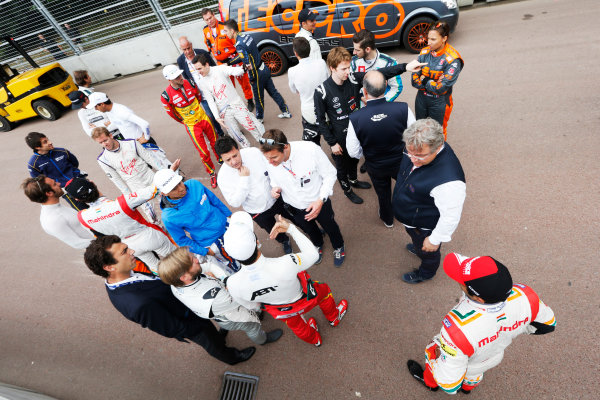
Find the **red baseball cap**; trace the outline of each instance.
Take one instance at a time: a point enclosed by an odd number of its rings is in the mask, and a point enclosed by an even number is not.
[[[449,253],[445,258],[443,264],[444,270],[449,277],[459,283],[467,286],[469,294],[477,296],[484,300],[487,303],[495,303],[506,300],[512,289],[512,278],[507,268],[501,263],[489,256],[469,257],[464,256],[457,253]]]

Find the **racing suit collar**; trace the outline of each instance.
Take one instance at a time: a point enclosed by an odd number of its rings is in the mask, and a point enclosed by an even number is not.
[[[448,48],[449,45],[447,41],[446,43],[442,49],[438,52],[432,51],[432,55],[435,57],[439,56],[444,54]]]
[[[463,292],[463,297],[466,302],[472,307],[484,312],[490,313],[494,313],[500,311],[506,305],[506,301],[499,302],[494,304],[480,303],[467,297]]]

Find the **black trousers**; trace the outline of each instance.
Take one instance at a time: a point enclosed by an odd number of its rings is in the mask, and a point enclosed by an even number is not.
[[[311,141],[320,146],[320,135],[318,131],[318,125],[309,123],[302,116],[302,125],[303,129],[302,140],[307,141]]]
[[[330,239],[334,249],[344,246],[344,241],[339,227],[334,218],[334,212],[331,204],[331,200],[327,199],[316,219],[309,221],[305,220],[305,215],[309,213],[304,210],[298,209],[288,204],[284,204],[295,224],[306,233],[313,244],[318,247],[322,247],[324,242],[322,234],[316,222],[320,224]]]
[[[276,222],[275,215],[280,214],[283,218],[288,218],[289,216],[284,206],[283,201],[280,196],[276,201],[271,208],[261,213],[255,214],[250,214],[255,222],[269,234]],[[284,233],[279,233],[275,239],[280,243],[289,242],[289,237]]]
[[[199,345],[205,349],[208,354],[222,362],[232,365],[238,362],[240,357],[240,351],[235,348],[226,346],[225,338],[219,333],[211,321],[190,314],[190,315],[186,321],[191,325],[185,337],[191,341]]]
[[[427,237],[431,234],[432,230],[425,230],[417,228],[412,228],[404,227],[411,238],[417,255],[421,260],[421,264],[419,267],[418,273],[424,278],[430,278],[434,276],[440,265],[441,257],[441,244],[435,252],[425,252],[421,250],[425,239]]]
[[[337,173],[337,178],[344,191],[349,191],[351,188],[349,180],[357,180],[357,168],[359,160],[349,156],[346,147],[342,146],[343,151],[341,155],[336,155],[332,153],[332,157],[334,161],[336,167]]]
[[[399,163],[396,165],[390,166],[383,168],[372,168],[367,163],[367,171],[377,195],[379,204],[379,213],[380,219],[384,221],[387,225],[392,225],[394,221],[394,216],[391,202],[392,196],[392,178],[395,182],[399,171]]]

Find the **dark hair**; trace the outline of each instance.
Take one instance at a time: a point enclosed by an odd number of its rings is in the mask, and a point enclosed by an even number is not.
[[[384,77],[382,73],[376,70],[368,71],[363,80],[363,85],[368,94],[373,97],[377,98],[385,94],[387,87],[387,82]]]
[[[34,178],[26,178],[20,187],[24,190],[24,194],[28,197],[30,201],[38,203],[45,203],[48,199],[47,192],[51,192],[53,191],[50,185],[48,185],[45,181],[46,176],[43,173]]]
[[[104,266],[117,264],[117,260],[113,256],[108,250],[113,244],[121,242],[121,239],[115,235],[104,236],[99,237],[92,241],[85,251],[84,256],[84,260],[87,267],[95,274],[105,278],[109,277],[109,273],[104,268]]]
[[[363,29],[353,35],[353,43],[358,43],[360,47],[363,51],[368,47],[375,50],[375,38],[374,34],[370,31],[365,29]]]
[[[42,133],[36,132],[31,132],[25,137],[25,141],[28,146],[33,150],[34,150],[39,147],[41,147],[41,140],[46,137],[46,135]]]
[[[297,37],[293,39],[293,51],[301,58],[308,58],[310,55],[311,47],[310,49],[310,44],[306,38],[302,37]]]
[[[198,54],[197,56],[196,54],[192,60],[192,64],[200,63],[200,64],[204,66],[204,65],[209,64],[209,56],[206,54]]]
[[[449,38],[450,31],[450,27],[448,23],[446,22],[441,21],[437,21],[433,23],[429,27],[428,31],[436,31],[438,32],[440,36]]]
[[[239,32],[239,27],[237,22],[233,19],[229,19],[224,23],[225,27],[226,27],[233,30],[237,32]]]
[[[73,74],[75,82],[78,86],[82,86],[85,85],[85,79],[88,75],[88,71],[84,70],[77,70],[73,72]]]
[[[275,143],[272,144],[264,143],[260,145],[260,150],[264,153],[274,150],[276,150],[283,153],[285,145],[288,144],[287,138],[281,130],[277,129],[268,129],[263,135],[262,139],[272,139]]]
[[[258,245],[256,245],[253,253],[248,259],[244,260],[238,260],[240,264],[246,265],[250,265],[256,262],[257,259],[259,254],[259,250]]]
[[[203,8],[201,11],[201,16],[203,16],[209,13],[210,13],[214,15],[213,11],[211,9],[207,8]]]
[[[215,142],[215,147],[216,153],[220,156],[222,156],[222,154],[227,153],[231,151],[235,148],[235,149],[239,149],[239,147],[236,141],[232,138],[228,136],[224,136],[220,138]]]

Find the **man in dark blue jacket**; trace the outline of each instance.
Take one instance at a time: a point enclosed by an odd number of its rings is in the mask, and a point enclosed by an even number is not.
[[[177,65],[183,72],[182,74],[185,79],[189,81],[194,82],[199,86],[203,98],[201,104],[207,115],[210,119],[219,137],[225,136],[220,124],[216,120],[211,111],[205,98],[209,93],[203,90],[200,83],[202,78],[193,65],[192,61],[196,55],[204,54],[206,55],[210,66],[216,66],[216,64],[208,51],[202,49],[194,48],[192,44],[185,35],[179,38],[179,46],[183,53],[177,58]]]
[[[198,317],[173,296],[170,286],[165,284],[157,277],[133,271],[136,264],[133,251],[116,236],[110,235],[97,238],[87,248],[84,255],[85,264],[95,274],[106,278],[106,288],[110,301],[116,309],[128,319],[163,336],[181,341],[188,339],[201,346],[212,356],[219,360],[231,365],[248,360],[255,353],[255,347],[249,347],[241,351],[225,345],[225,336],[216,330],[211,321]]]
[[[264,118],[264,91],[265,89],[278,106],[281,112],[277,118],[291,118],[292,116],[283,98],[274,85],[269,68],[263,63],[256,43],[251,36],[239,34],[239,29],[238,24],[235,20],[231,19],[225,22],[224,31],[228,38],[234,40],[238,56],[227,61],[228,65],[235,65],[241,63],[245,66],[252,87],[254,98],[256,101],[256,116],[262,123]]]
[[[63,148],[55,148],[50,140],[43,133],[35,132],[30,132],[25,138],[27,145],[33,150],[33,154],[28,162],[28,170],[32,179],[42,174],[56,181],[63,188],[69,180],[82,174],[79,168],[79,163],[75,155]],[[63,197],[71,207],[77,210],[86,209],[87,205],[74,199],[65,193]]]
[[[431,118],[418,120],[404,131],[403,138],[407,149],[401,161],[393,196],[392,203],[395,216],[405,227],[413,242],[406,246],[408,251],[418,256],[422,260],[419,268],[403,275],[402,280],[408,283],[419,283],[433,278],[440,264],[441,256],[440,248],[442,242],[449,242],[459,223],[466,194],[465,176],[461,165],[450,145],[444,142],[443,127]]]
[[[346,147],[350,156],[357,159],[364,155],[366,167],[379,201],[379,216],[386,227],[392,228],[394,217],[391,202],[391,187],[392,179],[396,179],[403,156],[404,146],[402,135],[405,129],[415,121],[414,114],[405,102],[387,102],[385,95],[387,86],[387,82],[384,77],[379,71],[374,70],[366,73],[363,82],[363,94],[366,102],[366,106],[351,114],[346,140]]]

